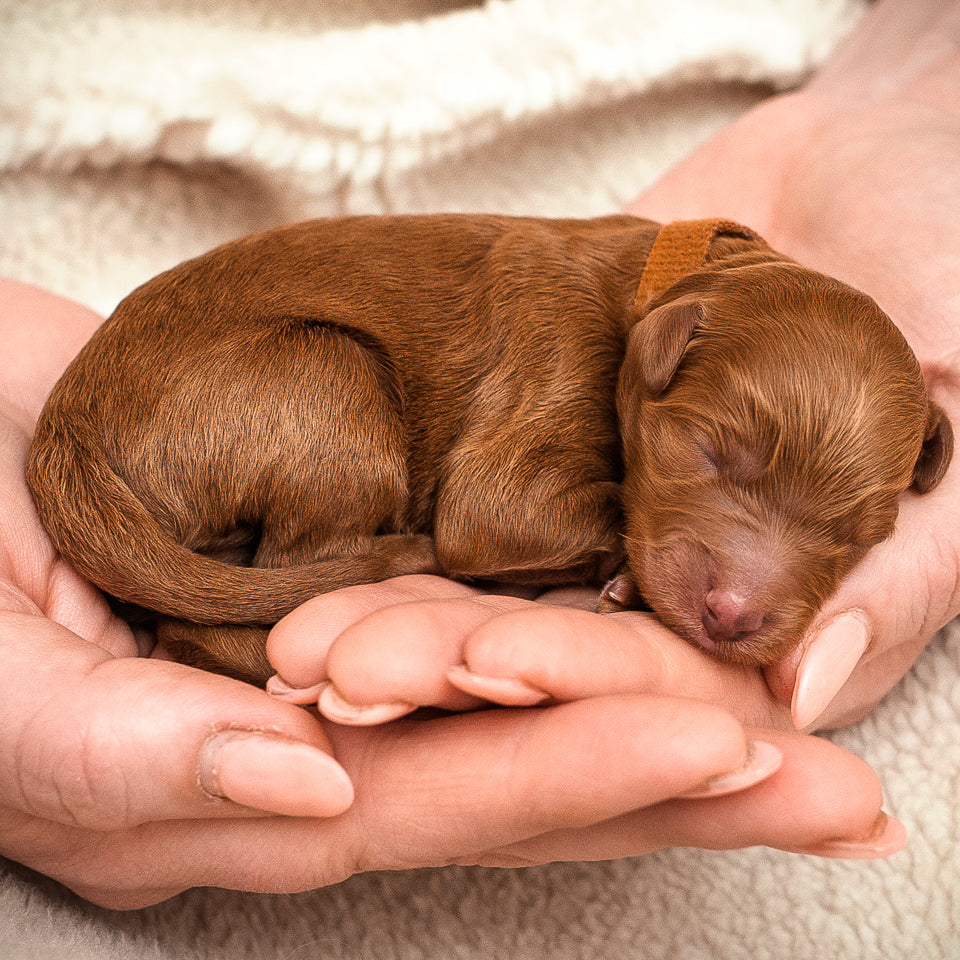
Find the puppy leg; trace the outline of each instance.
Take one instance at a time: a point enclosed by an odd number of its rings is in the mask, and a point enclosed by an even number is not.
[[[400,526],[408,498],[405,432],[400,414],[401,390],[387,363],[372,350],[333,327],[291,317],[210,349],[184,358],[170,387],[140,420],[124,427],[134,439],[126,462],[118,469],[147,508],[187,547],[201,553],[259,567],[288,567],[326,559],[343,559],[343,570],[329,583],[317,582],[315,592],[401,573],[437,570],[431,539]],[[180,426],[177,444],[169,441],[171,423]]]
[[[261,331],[232,351],[230,342],[216,345],[216,358],[188,354],[170,389],[138,420],[119,421],[136,441],[118,448],[131,451],[119,469],[144,504],[181,544],[233,565],[291,569],[287,588],[277,590],[279,616],[316,594],[352,584],[370,582],[405,573],[439,572],[432,538],[399,527],[407,504],[406,443],[396,387],[376,356],[349,337],[329,327],[294,326],[292,319],[286,329]],[[229,622],[209,627],[174,619],[161,623],[159,637],[179,660],[261,683],[270,673],[262,647],[268,626],[237,626]],[[176,444],[169,441],[171,423],[180,426]],[[226,588],[211,580],[210,593]],[[304,565],[316,566],[305,580]],[[245,597],[232,595],[233,608]]]
[[[406,462],[407,441],[400,413],[400,388],[380,358],[348,336],[325,330],[313,332],[312,341],[320,346],[311,358],[312,371],[307,375],[313,387],[299,395],[300,410],[293,411],[301,427],[282,436],[261,479],[262,489],[256,494],[260,537],[252,562],[253,566],[282,567],[341,556],[353,582],[367,582],[405,573],[438,571],[432,538],[400,529],[409,496]]]
[[[262,687],[274,672],[265,654],[265,645],[268,632],[268,627],[237,625],[202,625],[170,618],[159,618],[156,628],[157,640],[176,661]]]
[[[622,559],[616,484],[609,477],[609,460],[583,446],[564,449],[556,443],[557,430],[548,423],[542,436],[528,424],[521,433],[512,432],[512,442],[462,448],[456,452],[438,498],[435,531],[439,561],[451,576],[543,585],[579,582],[602,582],[614,573]]]
[[[604,584],[597,605],[597,613],[611,613],[635,609],[646,609],[641,593],[634,577],[625,564],[615,575]]]

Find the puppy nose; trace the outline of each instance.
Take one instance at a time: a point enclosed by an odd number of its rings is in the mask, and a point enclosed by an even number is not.
[[[745,639],[759,630],[763,623],[763,612],[750,597],[741,596],[724,589],[713,589],[706,595],[701,620],[704,629],[709,637],[716,642],[735,642]]]

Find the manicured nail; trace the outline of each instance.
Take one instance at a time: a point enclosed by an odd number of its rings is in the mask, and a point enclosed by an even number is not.
[[[219,733],[209,739],[202,750],[199,777],[202,788],[212,796],[230,800],[241,805],[282,815],[302,817],[332,817],[344,812],[353,802],[353,786],[346,772],[332,756],[306,744],[259,732],[233,730]]]
[[[882,812],[867,836],[861,838],[829,840],[816,845],[795,851],[799,853],[837,859],[864,860],[878,859],[890,856],[902,850],[908,842],[907,830],[901,822]]]
[[[327,684],[318,697],[318,708],[323,715],[334,722],[356,726],[371,726],[385,723],[407,715],[416,709],[416,705],[404,702],[399,702],[364,705],[357,705],[344,699],[332,684]]]
[[[316,702],[321,692],[329,681],[323,681],[304,688],[293,687],[277,674],[268,679],[265,691],[277,699],[297,704],[311,704]]]
[[[847,681],[866,650],[870,639],[869,625],[861,614],[847,613],[839,616],[828,624],[807,644],[798,668],[791,707],[793,725],[797,729],[803,729],[814,723],[823,713]]]
[[[743,790],[764,780],[780,769],[784,756],[778,747],[764,741],[754,741],[749,744],[745,762],[734,771],[709,778],[702,784],[678,795],[678,799],[700,799],[717,797]]]
[[[481,699],[507,706],[533,706],[551,699],[549,694],[518,678],[481,676],[470,671],[466,665],[459,665],[448,669],[447,680],[460,690]]]

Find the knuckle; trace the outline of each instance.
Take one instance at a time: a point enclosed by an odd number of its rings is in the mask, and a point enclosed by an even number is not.
[[[118,742],[122,739],[113,720],[97,718],[75,725],[66,732],[62,722],[51,723],[48,717],[39,716],[25,727],[15,749],[14,766],[17,772],[19,801],[23,809],[34,815],[67,825],[107,831],[131,824],[131,793],[123,765],[115,762]]]
[[[498,675],[505,671],[526,677],[529,671],[537,671],[548,660],[544,652],[555,646],[559,635],[566,630],[569,620],[569,612],[544,606],[509,610],[496,617],[479,624],[467,637],[463,652],[465,661],[472,670],[481,674]]]

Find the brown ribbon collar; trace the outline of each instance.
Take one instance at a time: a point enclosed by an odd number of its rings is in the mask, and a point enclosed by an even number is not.
[[[635,300],[636,305],[642,308],[655,296],[663,292],[686,275],[700,268],[706,260],[712,241],[720,236],[731,236],[756,241],[761,239],[754,231],[731,220],[716,218],[710,219],[669,222],[662,226],[655,240],[641,277]]]

